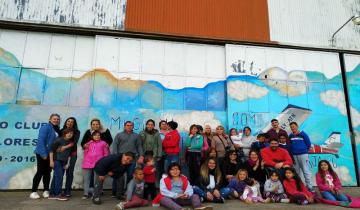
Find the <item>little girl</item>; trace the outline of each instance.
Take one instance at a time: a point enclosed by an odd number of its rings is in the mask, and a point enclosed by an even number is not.
[[[186,176],[181,175],[181,168],[179,164],[174,162],[168,166],[167,176],[162,178],[160,181],[160,192],[153,201],[153,206],[157,206],[159,203],[163,206],[168,209],[176,210],[180,210],[184,209],[183,206],[187,205],[191,205],[195,210],[204,209],[211,209],[209,208],[201,207],[201,203],[200,199],[198,195],[193,193],[193,189],[188,180]]]
[[[247,179],[245,182],[247,186],[245,188],[243,193],[240,198],[240,199],[244,201],[245,203],[250,204],[258,202],[262,202],[263,203],[264,201],[261,195],[260,189],[260,185],[259,184],[256,180],[252,179]]]
[[[341,190],[341,183],[338,176],[337,175],[333,170],[331,165],[330,164],[327,160],[321,160],[318,165],[318,171],[316,174],[316,182],[320,192],[323,198],[327,200],[336,201],[341,201],[348,202],[349,200],[347,196],[339,190]]]
[[[92,138],[89,142],[84,145],[84,156],[82,165],[84,181],[84,194],[82,198],[82,199],[86,199],[89,198],[89,193],[93,191],[94,190],[89,188],[90,183],[91,175],[93,172],[96,162],[103,157],[108,156],[109,154],[109,148],[108,144],[104,141],[100,139],[100,132],[95,130],[92,134]]]
[[[149,195],[151,196],[151,200],[153,200],[155,198],[156,194],[156,188],[155,184],[156,180],[156,169],[154,166],[154,157],[150,156],[146,156],[145,159],[145,165],[143,169],[145,185],[144,190],[144,199],[146,199],[147,200]]]
[[[236,198],[238,198],[242,195],[244,191],[246,186],[246,182],[245,182],[248,178],[248,174],[246,170],[244,169],[239,169],[236,175],[230,182],[228,185],[228,187],[230,190],[230,195]]]
[[[285,178],[283,182],[284,187],[287,194],[290,200],[290,202],[299,204],[300,205],[306,205],[310,203],[314,203],[314,195],[310,192],[307,189],[303,183],[298,175],[296,174],[295,169],[291,168],[286,168],[285,171]]]
[[[264,195],[266,198],[265,202],[267,203],[269,202],[280,203],[278,202],[285,203],[289,203],[289,199],[287,199],[287,195],[285,194],[283,186],[280,180],[279,179],[279,174],[277,171],[273,171],[269,173],[270,177],[270,178],[266,180],[264,187]]]

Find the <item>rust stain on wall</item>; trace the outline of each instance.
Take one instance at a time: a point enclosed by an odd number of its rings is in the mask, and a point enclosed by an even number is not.
[[[241,40],[264,42],[270,42],[269,24],[267,0],[228,0],[224,1],[208,0],[138,0],[127,0],[125,24],[125,30],[131,31],[157,33],[199,37],[224,39]]]

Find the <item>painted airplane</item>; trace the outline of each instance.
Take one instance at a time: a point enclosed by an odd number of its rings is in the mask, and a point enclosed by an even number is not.
[[[332,154],[336,156],[337,158],[339,157],[338,153],[339,149],[340,148],[344,145],[341,143],[340,142],[340,132],[332,132],[328,138],[323,145],[316,145],[312,144],[309,150],[309,154]]]
[[[311,114],[312,110],[297,106],[289,104],[276,118],[279,122],[279,126],[283,129],[288,133],[291,133],[290,127],[290,123],[294,121],[300,126],[309,116]],[[343,144],[340,142],[341,138],[340,132],[332,132],[324,143],[323,145],[312,144],[309,150],[309,154],[333,154],[337,158],[339,157],[338,153]],[[261,133],[266,133],[271,127],[271,123],[261,130]]]

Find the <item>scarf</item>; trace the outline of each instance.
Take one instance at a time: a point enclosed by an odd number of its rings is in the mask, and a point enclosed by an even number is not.
[[[257,160],[255,161],[254,161],[249,158],[248,160],[248,164],[252,167],[254,167],[256,164]],[[258,160],[259,160],[259,159],[258,158]]]

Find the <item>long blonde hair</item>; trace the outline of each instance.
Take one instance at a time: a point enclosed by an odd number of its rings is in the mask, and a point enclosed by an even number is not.
[[[217,162],[215,158],[209,158],[201,165],[200,174],[202,178],[206,183],[209,182],[209,170],[208,165],[209,161],[214,161],[216,165],[215,170],[215,179],[216,183],[220,183],[221,182],[222,174],[220,168],[218,166]]]

